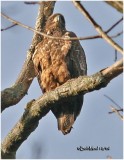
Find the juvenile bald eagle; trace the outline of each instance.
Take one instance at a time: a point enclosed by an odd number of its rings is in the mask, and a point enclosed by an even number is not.
[[[47,92],[52,90],[61,85],[70,79],[73,78],[79,77],[81,75],[86,75],[87,71],[87,67],[85,55],[84,51],[78,40],[73,41],[57,40],[44,37],[42,41],[36,46],[35,52],[32,58],[34,65],[35,71],[36,71],[39,84],[43,92]],[[80,112],[83,104],[83,95],[78,95],[76,96],[67,98],[54,105],[51,110],[57,119],[58,123],[58,129],[61,130],[64,135],[70,132],[73,124]],[[65,20],[62,14],[52,14],[48,19],[45,26],[45,33],[52,36],[59,37],[76,37],[76,35],[72,32],[66,30],[65,25]]]

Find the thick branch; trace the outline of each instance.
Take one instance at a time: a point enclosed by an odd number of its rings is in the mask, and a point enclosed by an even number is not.
[[[56,103],[64,98],[68,97],[72,97],[79,94],[85,94],[92,91],[100,89],[107,86],[107,85],[110,81],[111,80],[123,72],[123,60],[120,60],[113,65],[91,76],[81,76],[76,79],[71,79],[61,86],[50,92],[45,93],[44,95],[36,100],[34,100],[27,104],[25,111],[23,115],[19,121],[5,138],[2,144],[2,158],[8,158],[13,155],[14,158],[16,153],[16,152],[19,147],[37,127],[40,119],[47,114],[54,103]]]
[[[96,30],[102,37],[104,39],[114,48],[118,51],[123,54],[123,49],[115,42],[102,30],[101,26],[99,26],[96,22],[87,11],[80,2],[76,1],[73,0],[74,5],[78,8],[81,13],[86,17],[95,28]]]
[[[31,58],[34,52],[35,48],[35,47],[42,39],[41,35],[35,33],[33,37],[32,43],[29,50],[28,50],[27,54],[27,58],[25,61],[21,71],[16,81],[13,86],[2,91],[1,96],[1,101],[2,111],[6,108],[13,105],[17,104],[27,93],[30,86],[35,76],[33,63]],[[48,2],[41,2],[40,5],[38,13],[38,16],[36,22],[35,29],[39,31],[39,32],[43,31],[44,26],[46,21],[48,17],[52,14],[55,3],[50,1]]]
[[[115,77],[122,73],[123,69],[123,59],[121,59],[121,60],[116,62],[116,63],[109,67],[104,70],[102,70],[102,74],[109,80],[111,80]]]
[[[123,1],[105,1],[106,3],[113,7],[120,12],[123,13]]]

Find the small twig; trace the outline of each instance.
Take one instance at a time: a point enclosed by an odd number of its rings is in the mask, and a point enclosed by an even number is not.
[[[117,59],[117,50],[115,50],[115,58],[114,60],[116,63]]]
[[[32,31],[45,37],[53,39],[56,39],[61,40],[59,39],[64,40],[89,40],[98,38],[102,38],[102,36],[98,35],[89,36],[85,37],[76,37],[66,38],[58,37],[50,36],[40,31],[40,32],[37,30],[36,30],[29,26],[25,25],[22,23],[17,21],[2,13],[1,14],[2,16],[8,20],[12,22],[17,24],[22,27]],[[117,36],[117,34],[112,36],[114,38],[120,35],[121,34],[123,33],[119,33]],[[111,29],[109,29],[106,31],[107,33],[111,31]],[[115,26],[115,23],[113,29],[117,24]]]
[[[114,8],[120,12],[123,13],[123,1],[119,0],[120,1],[114,1],[106,0],[105,2],[107,3]]]
[[[19,25],[15,23],[15,24],[12,25],[5,28],[1,29],[1,31],[4,31],[9,29],[17,25]]]
[[[117,114],[121,120],[123,120],[123,116],[121,115],[117,109],[112,106],[110,106],[111,110]]]
[[[121,108],[112,98],[107,95],[104,95],[104,96],[117,106],[120,110]]]
[[[96,22],[87,11],[79,1],[76,1],[72,0],[74,5],[78,8],[78,9],[89,21],[94,27],[96,30],[102,37],[104,39],[113,47],[118,51],[123,54],[123,49],[115,42],[102,30],[101,26],[96,23]]]
[[[123,108],[119,109],[116,109],[118,113],[119,112],[123,112]],[[109,111],[111,112],[107,112],[110,114],[114,113],[114,111]]]
[[[123,108],[120,107],[113,99],[106,95],[103,95],[116,105],[119,109],[115,108],[116,107],[110,106],[110,107],[112,111],[107,113],[110,113],[108,114],[116,113],[121,119],[122,120],[123,120],[123,116],[118,112],[123,112]]]
[[[123,19],[123,17],[120,19],[107,30],[106,33],[110,32],[113,28],[119,24]]]
[[[28,4],[34,4],[32,5],[36,4],[39,4],[39,2],[32,1],[28,2],[26,1],[23,3]]]
[[[115,38],[121,35],[122,33],[123,35],[123,31],[120,32],[112,36],[111,37],[111,38]]]

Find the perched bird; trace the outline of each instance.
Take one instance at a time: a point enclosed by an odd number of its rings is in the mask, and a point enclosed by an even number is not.
[[[86,75],[87,73],[87,67],[85,54],[83,49],[78,40],[73,41],[69,40],[70,41],[63,40],[49,39],[51,38],[44,37],[42,41],[37,45],[33,56],[32,58],[37,76],[39,84],[43,92],[47,92],[53,90],[57,87],[61,85],[70,79],[78,77],[81,75]],[[72,127],[73,124],[80,112],[83,104],[83,95],[79,95],[75,96],[66,98],[53,106],[51,110],[57,119],[58,123],[58,129],[61,130],[64,135],[69,133],[71,131]],[[61,37],[65,38],[70,37],[76,37],[76,35],[72,32],[66,30],[65,25],[65,20],[62,14],[52,14],[48,19],[45,26],[45,30],[44,32],[48,35],[50,35],[56,37]]]

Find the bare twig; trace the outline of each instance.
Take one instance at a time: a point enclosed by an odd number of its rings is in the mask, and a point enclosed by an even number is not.
[[[119,112],[123,112],[123,108],[119,109],[116,109],[118,113]],[[114,113],[114,111],[110,111],[112,112],[107,112],[110,114]]]
[[[27,29],[33,31],[33,32],[45,37],[53,39],[57,39],[60,40],[58,39],[65,40],[89,40],[93,39],[102,38],[102,36],[100,35],[96,35],[84,37],[74,37],[68,38],[56,37],[48,35],[40,31],[40,33],[38,30],[34,29],[33,28],[22,23],[17,21],[2,13],[1,14],[2,16],[10,21],[14,23],[17,23],[18,25]],[[118,20],[120,21],[118,21],[109,28],[105,33],[108,33],[116,26],[124,19],[122,18],[120,19]],[[114,38],[118,36],[124,32],[122,32],[117,34],[112,36],[112,38]]]
[[[123,31],[120,32],[112,36],[111,37],[111,38],[115,38],[121,35],[122,33],[123,35]]]
[[[121,119],[122,120],[123,120],[123,116],[118,112],[123,112],[123,108],[120,107],[113,99],[106,95],[103,95],[116,105],[119,109],[115,108],[116,107],[110,106],[110,107],[112,111],[110,112],[109,113],[109,114],[116,113]]]
[[[123,49],[115,42],[102,30],[101,26],[99,26],[96,22],[87,11],[79,1],[75,1],[73,0],[73,3],[78,9],[90,22],[94,27],[96,30],[102,37],[104,39],[113,47],[118,51],[123,54]]]
[[[123,13],[123,1],[110,1],[106,0],[108,1],[104,1],[116,9],[120,12]]]
[[[113,65],[91,76],[81,76],[75,79],[72,79],[68,81],[54,90],[47,92],[42,96],[37,99],[32,101],[27,104],[25,111],[23,115],[19,121],[5,138],[2,144],[2,158],[9,157],[13,154],[13,158],[15,156],[16,152],[19,147],[37,127],[40,119],[48,113],[51,108],[51,106],[58,102],[58,101],[70,96],[74,96],[80,94],[85,94],[102,88],[107,86],[108,83],[115,77],[122,73],[123,69],[122,70],[123,63],[121,59]],[[121,68],[121,72],[119,69],[117,68]]]
[[[104,96],[117,106],[120,110],[121,108],[112,98],[107,95],[104,95]]]
[[[115,56],[114,60],[116,63],[117,59],[117,50],[115,50]]]
[[[120,23],[123,19],[123,17],[120,19],[108,29],[105,33],[108,33],[109,32]]]
[[[18,24],[14,24],[5,28],[2,28],[1,31],[4,31],[9,29],[17,25]]]
[[[121,120],[123,120],[123,116],[121,115],[117,109],[112,106],[110,106],[110,107],[112,111],[113,112],[114,112],[118,115]]]
[[[36,4],[39,4],[39,2],[31,1],[30,2],[26,1],[23,3],[28,4],[34,4],[32,5]]]

